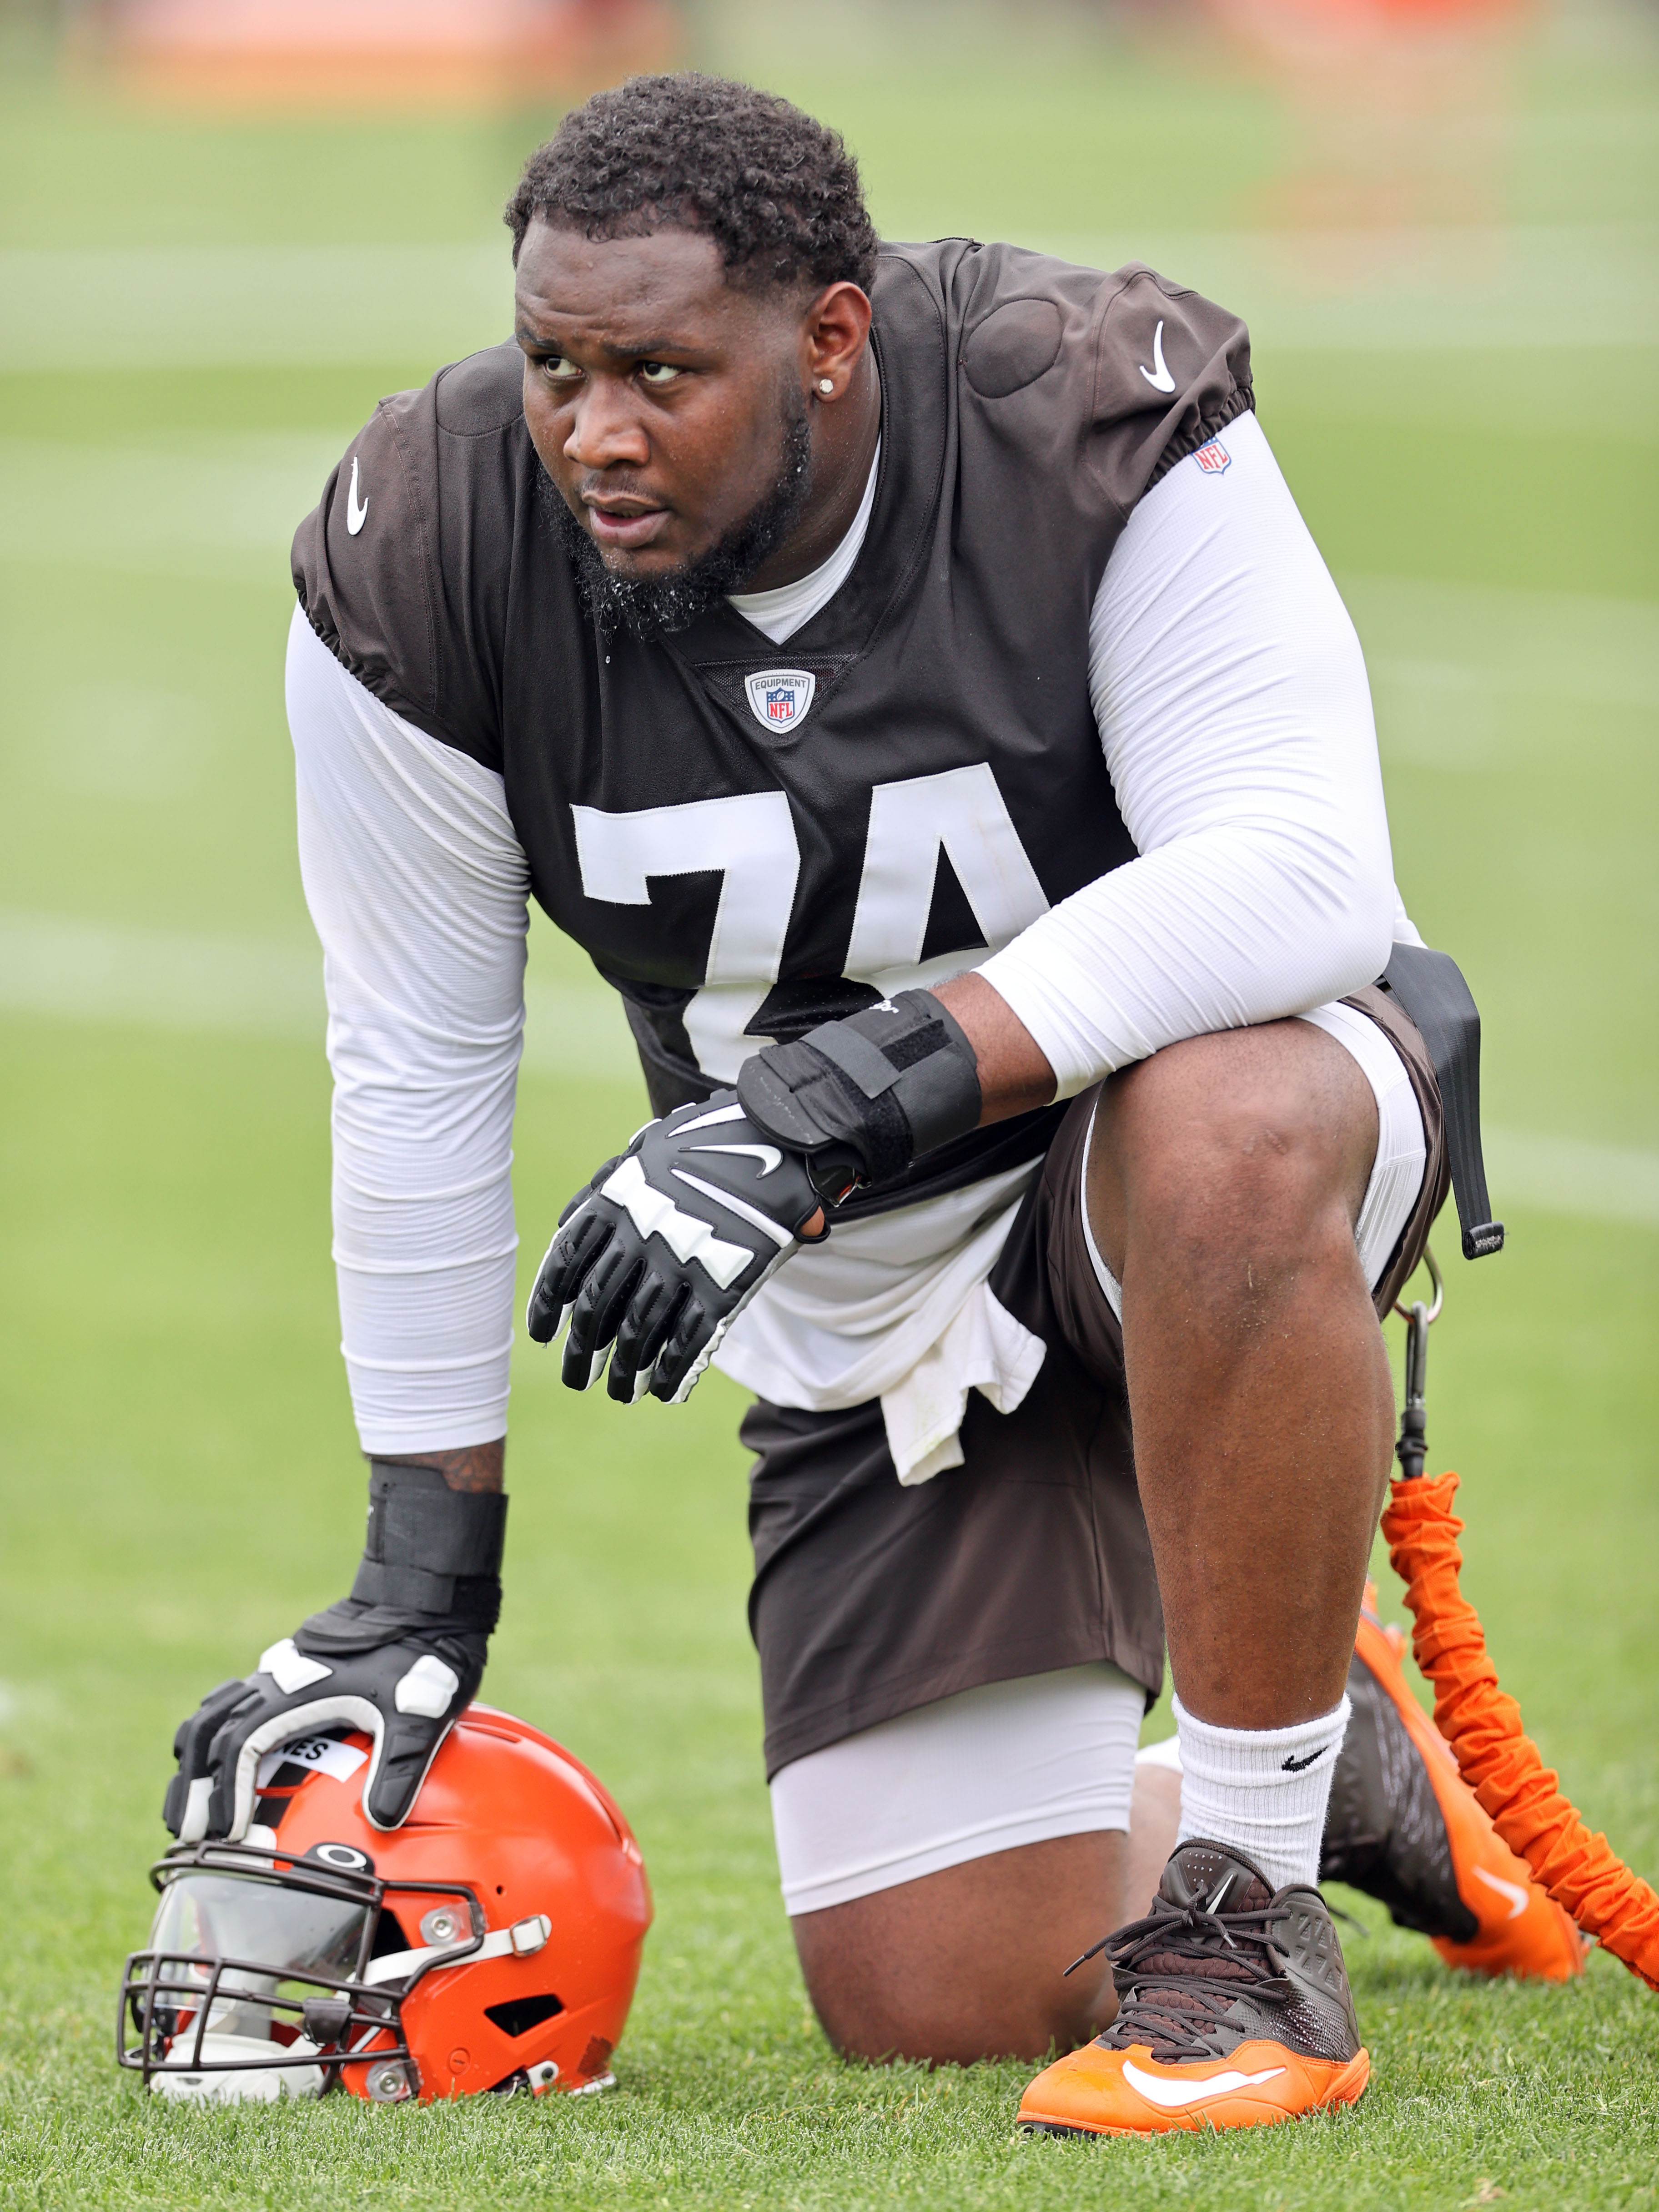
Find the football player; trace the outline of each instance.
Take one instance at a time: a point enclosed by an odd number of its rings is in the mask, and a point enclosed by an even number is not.
[[[842,2051],[951,2060],[1090,2043],[1032,2085],[1029,2122],[1100,2131],[1276,2119],[1358,2096],[1369,2069],[1319,1875],[1322,1853],[1448,1943],[1484,1942],[1470,1855],[1515,1871],[1457,1779],[1406,1726],[1397,1657],[1355,1651],[1366,1562],[1389,1467],[1394,1398],[1380,1327],[1448,1187],[1441,1102],[1425,1040],[1377,979],[1410,926],[1397,896],[1361,649],[1255,416],[1247,333],[1237,318],[1138,264],[1109,275],[1002,245],[879,246],[839,137],[783,101],[733,82],[678,75],[595,95],[530,161],[512,204],[516,335],[379,408],[297,534],[288,684],[306,888],[325,951],[343,1351],[372,1480],[368,1545],[354,1587],[185,1723],[167,1816],[181,1836],[240,1832],[261,1754],[289,1735],[349,1723],[374,1736],[368,1817],[395,1827],[480,1674],[498,1601],[514,1234],[507,1173],[530,894],[621,993],[657,1115],[571,1200],[541,1267],[528,1319],[573,1387],[679,1401],[711,1360],[751,1390],[753,1596],[782,1886],[814,2005]],[[1127,1844],[1139,1727],[1168,1641],[1182,1778],[1143,1770],[1135,1852]],[[1527,1889],[1533,1950],[1506,1936],[1478,1963],[1570,1972],[1559,1916]]]

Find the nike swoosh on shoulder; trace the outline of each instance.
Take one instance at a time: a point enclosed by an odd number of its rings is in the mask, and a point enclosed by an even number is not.
[[[354,454],[347,502],[347,526],[349,535],[358,535],[365,524],[369,502],[368,499],[359,500],[359,459]]]
[[[1153,349],[1153,367],[1150,369],[1144,365],[1138,365],[1139,373],[1152,389],[1163,393],[1172,393],[1176,388],[1175,379],[1166,366],[1163,349],[1164,319],[1160,319],[1156,327]]]
[[[1146,2073],[1126,2058],[1122,2068],[1124,2079],[1147,2101],[1164,2110],[1185,2109],[1212,2098],[1266,2083],[1286,2072],[1284,2067],[1273,2067],[1251,2074],[1231,2069],[1200,2081],[1184,2081]]]

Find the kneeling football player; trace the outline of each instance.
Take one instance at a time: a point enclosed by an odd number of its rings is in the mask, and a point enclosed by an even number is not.
[[[1244,325],[1139,264],[1106,275],[1006,246],[878,244],[841,140],[780,99],[695,75],[596,94],[530,161],[512,204],[517,335],[379,408],[297,534],[288,684],[306,888],[325,951],[335,1088],[335,1231],[346,1359],[375,1504],[358,1583],[185,1724],[168,1815],[180,1833],[235,1833],[261,1752],[289,1734],[348,1722],[374,1736],[366,1811],[395,1826],[481,1673],[497,1598],[514,1249],[509,1147],[531,893],[621,994],[657,1116],[572,1200],[540,1270],[528,1321],[574,1387],[682,1400],[710,1359],[750,1389],[752,1604],[782,1881],[813,2003],[843,2051],[952,2060],[1090,2044],[1032,2085],[1033,2122],[1097,2130],[1276,2119],[1358,2096],[1369,2072],[1334,1929],[1316,1886],[1322,1859],[1487,1966],[1559,1964],[1487,1937],[1474,1857],[1535,1903],[1410,1713],[1396,1659],[1354,1639],[1394,1430],[1380,1315],[1417,1262],[1448,1182],[1440,1098],[1425,1041],[1377,978],[1403,938],[1364,663],[1352,627],[1257,424]],[[1127,1843],[1138,1729],[1168,1642],[1182,1776],[1143,1770],[1142,1819]]]

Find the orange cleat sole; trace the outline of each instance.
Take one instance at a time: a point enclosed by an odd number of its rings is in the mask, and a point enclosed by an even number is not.
[[[1401,1664],[1405,1639],[1399,1629],[1383,1627],[1376,1615],[1376,1588],[1368,1580],[1356,1644],[1358,1653],[1394,1703],[1425,1764],[1447,1829],[1458,1894],[1480,1923],[1477,1935],[1466,1943],[1432,1937],[1434,1948],[1449,1966],[1490,1975],[1561,1981],[1583,1973],[1588,1946],[1571,1917],[1534,1879],[1529,1868],[1504,1844],[1458,1771],[1455,1757],[1409,1689]]]
[[[1370,2058],[1363,2048],[1348,2062],[1322,2062],[1273,2041],[1246,2041],[1225,2058],[1168,2066],[1155,2061],[1147,2045],[1107,2049],[1093,2043],[1056,2061],[1028,2086],[1018,2110],[1018,2124],[1042,2131],[1121,2136],[1274,2124],[1357,2101],[1370,2081]]]

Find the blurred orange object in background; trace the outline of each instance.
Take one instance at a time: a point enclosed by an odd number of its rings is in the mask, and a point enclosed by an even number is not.
[[[70,57],[79,72],[112,78],[125,89],[194,105],[259,107],[466,107],[574,96],[636,71],[672,67],[680,54],[682,22],[671,0],[108,0],[79,16]]]
[[[1520,34],[1536,13],[1534,0],[1201,0],[1202,15],[1242,67],[1273,83],[1300,120],[1304,154],[1263,197],[1257,219],[1276,228],[1380,232],[1443,223],[1484,225],[1500,219]]]

